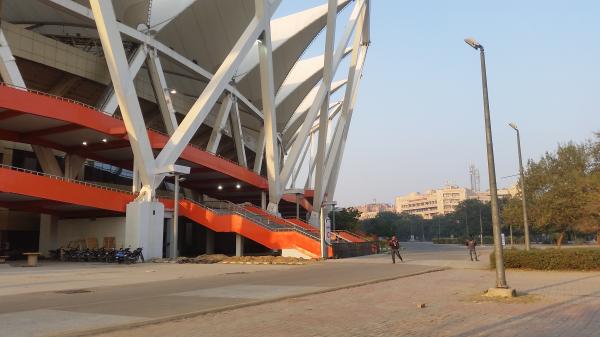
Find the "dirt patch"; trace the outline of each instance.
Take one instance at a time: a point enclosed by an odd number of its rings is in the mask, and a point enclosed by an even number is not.
[[[318,260],[314,259],[307,259],[291,257],[273,256],[244,256],[240,257],[228,257],[219,263],[240,264],[261,264],[284,265],[302,265],[312,263]]]
[[[154,259],[153,262],[158,263],[162,263],[191,264],[212,264],[221,262],[228,258],[228,256],[221,254],[204,254],[196,257],[179,257],[174,259],[170,258],[158,259]]]
[[[538,302],[543,298],[541,295],[535,294],[520,293],[518,292],[516,297],[509,298],[491,297],[485,296],[483,293],[473,294],[461,299],[461,302],[480,303],[487,303],[491,302],[495,303],[516,304],[526,304]]]
[[[231,257],[221,254],[205,254],[194,257],[179,257],[175,259],[166,258],[162,259],[155,259],[151,262],[160,263],[193,264],[212,264],[216,263],[231,264],[252,264],[275,265],[302,265],[319,261],[316,259],[305,259],[292,257],[272,256],[253,256]]]

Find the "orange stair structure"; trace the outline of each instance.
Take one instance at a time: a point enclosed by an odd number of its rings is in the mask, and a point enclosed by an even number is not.
[[[216,232],[230,232],[237,233],[266,247],[277,250],[294,249],[309,257],[320,257],[320,247],[318,234],[301,226],[295,225],[287,220],[267,213],[258,208],[254,207],[254,211],[260,210],[260,212],[252,212],[242,206],[226,201],[209,201],[201,203],[187,199],[180,199],[179,204],[180,215],[185,217]],[[0,202],[0,207],[7,207],[18,209],[17,205],[27,205],[32,206],[46,204],[53,202],[94,208],[119,213],[125,213],[127,204],[135,199],[135,195],[130,192],[76,180],[59,177],[23,169],[0,165],[0,192],[9,194],[21,198],[26,197],[31,199],[27,202]],[[173,208],[173,199],[161,198],[160,200],[168,210]],[[42,212],[52,214],[53,210],[45,209],[37,209]],[[328,254],[332,255],[330,247]]]

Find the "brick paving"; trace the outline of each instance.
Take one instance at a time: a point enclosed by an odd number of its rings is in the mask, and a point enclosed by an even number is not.
[[[486,270],[467,270],[453,269],[328,293],[284,300],[278,302],[205,315],[198,317],[98,335],[103,337],[134,336],[150,337],[155,336],[184,337],[201,336],[205,337],[274,336],[298,337],[311,336],[476,336],[562,336],[600,336],[600,273],[511,271],[507,275],[509,284],[528,295],[515,301],[503,302],[486,300],[477,294],[494,283],[494,273]],[[417,308],[419,303],[426,303],[426,308]]]

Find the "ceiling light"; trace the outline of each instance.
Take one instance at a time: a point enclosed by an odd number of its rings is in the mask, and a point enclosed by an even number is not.
[[[105,138],[103,138],[102,141],[103,143],[107,143],[109,141]]]
[[[177,93],[176,89],[170,89],[170,93],[172,94],[176,94]]]
[[[223,186],[222,185],[218,185],[218,190],[222,190],[223,188]]]
[[[240,189],[241,188],[241,184],[237,183],[236,185],[236,189]]]
[[[82,144],[83,146],[87,146],[88,145],[87,141],[83,141]]]

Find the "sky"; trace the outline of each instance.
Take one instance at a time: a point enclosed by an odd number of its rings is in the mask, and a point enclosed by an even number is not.
[[[557,1],[553,0],[503,1],[419,1],[371,0],[371,44],[343,158],[335,199],[340,206],[351,206],[374,201],[392,203],[395,196],[440,187],[447,183],[469,187],[468,165],[473,164],[480,170],[482,190],[488,187],[479,53],[464,43],[464,37],[475,37],[485,48],[487,65],[492,125],[498,187],[507,187],[515,183],[515,178],[501,178],[518,173],[518,162],[515,132],[507,124],[514,121],[520,128],[524,160],[537,159],[546,151],[553,151],[559,143],[571,141],[580,142],[594,137],[594,131],[600,131],[600,1]],[[276,15],[283,15],[326,2],[324,0],[286,0]],[[322,35],[305,55],[323,53],[315,46],[324,44]],[[335,77],[340,78],[348,73],[342,64]],[[348,11],[337,20],[346,20]]]

